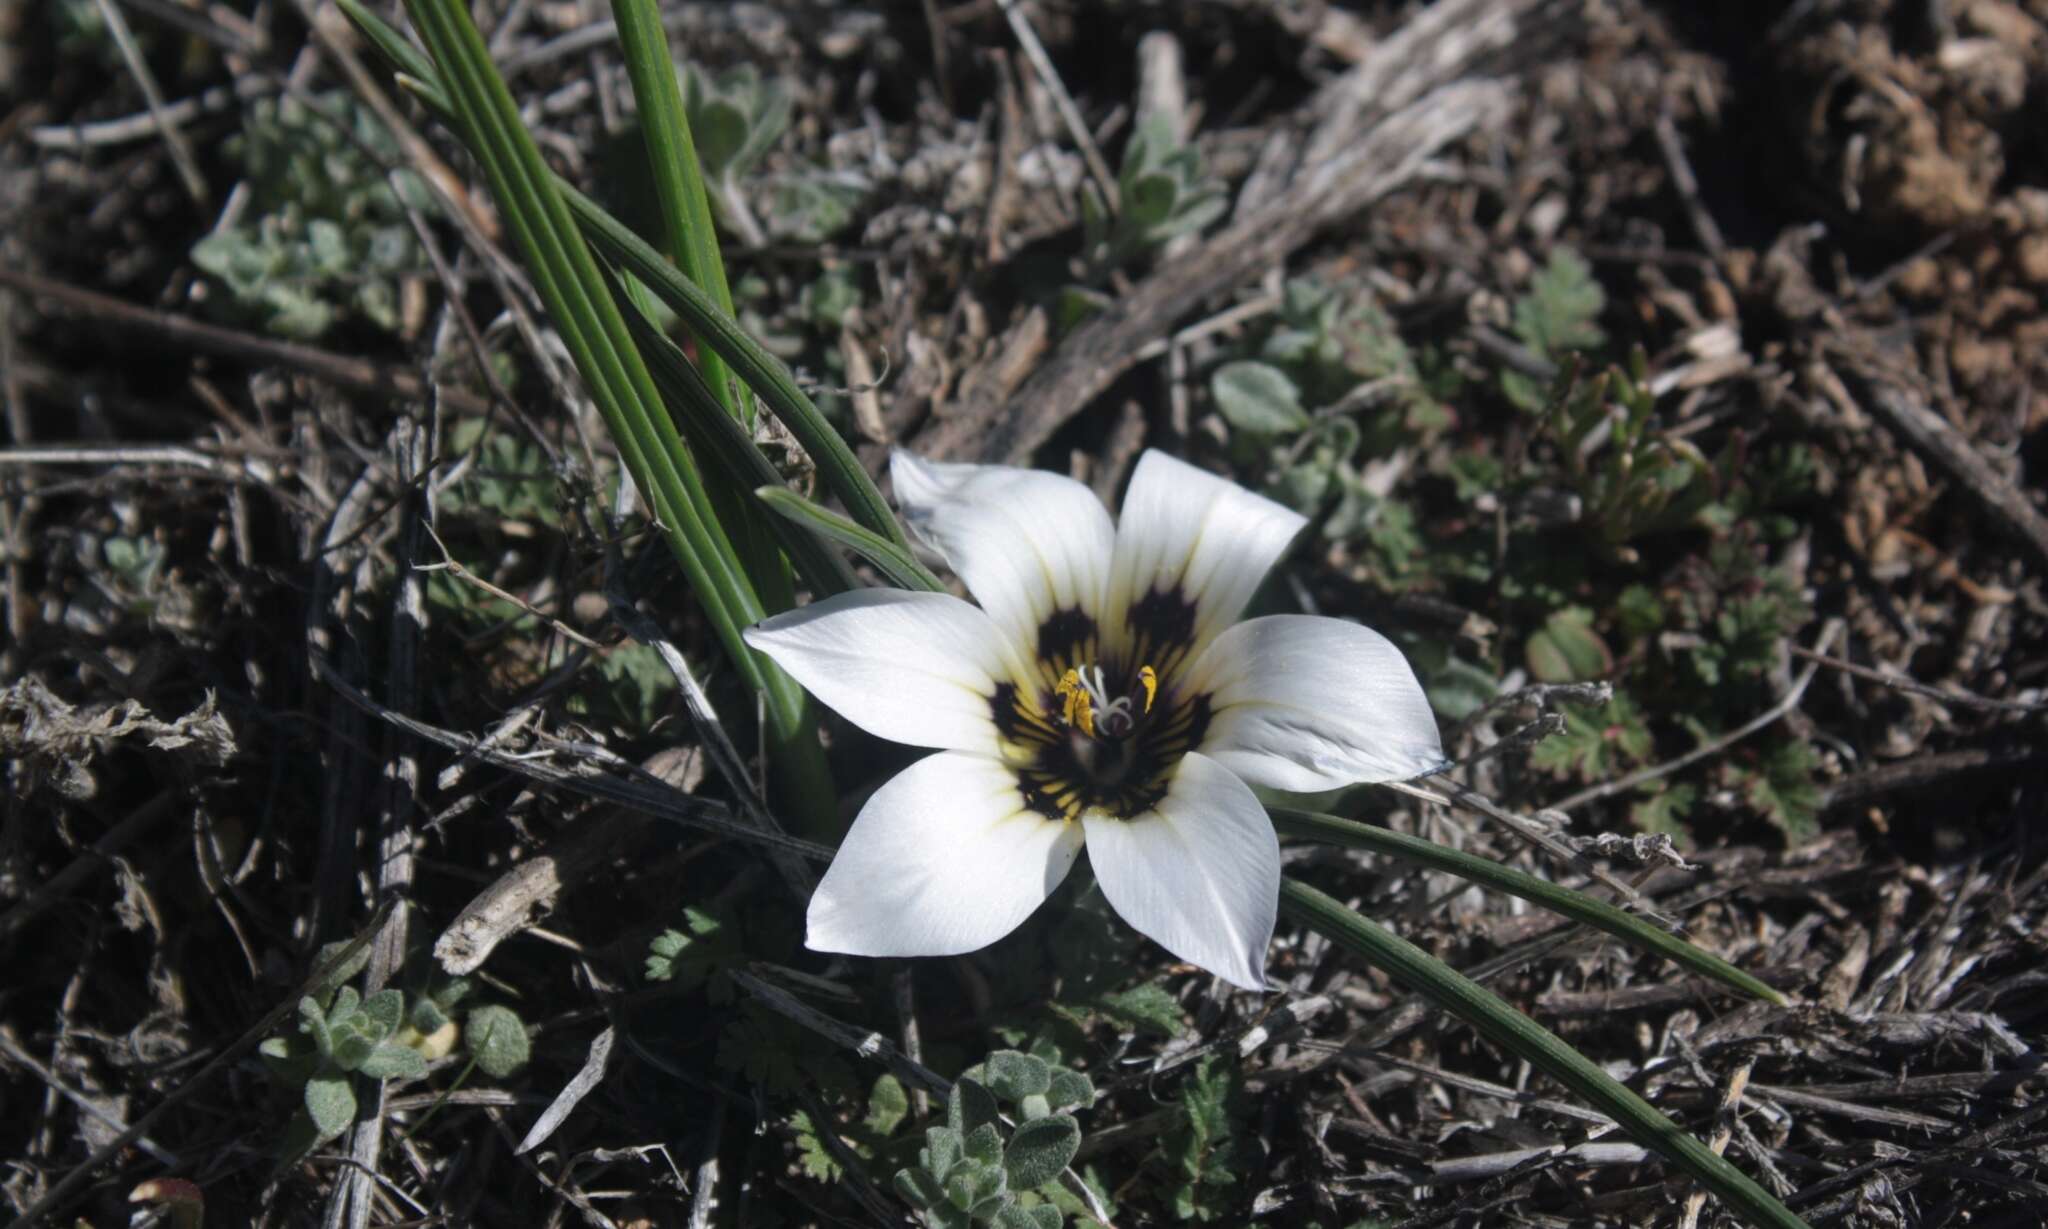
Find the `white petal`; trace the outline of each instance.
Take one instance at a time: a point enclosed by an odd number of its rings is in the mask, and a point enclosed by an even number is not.
[[[809,904],[806,943],[813,950],[871,956],[949,955],[976,950],[1002,938],[1028,917],[1065,877],[1078,855],[1083,835],[1079,825],[1051,820],[1024,807],[1014,776],[997,761],[969,754],[945,752],[921,760],[883,785],[863,807]]]
[[[1091,864],[1107,900],[1131,925],[1177,956],[1249,990],[1263,990],[1265,954],[1275,922],[1280,868],[1278,842],[1270,819],[1248,787],[1220,764],[1198,753],[1183,757],[1166,797],[1154,810],[1125,821],[1093,814],[1084,818]]]
[[[1298,615],[1276,615],[1246,621],[1223,631],[1188,672],[1186,688],[1210,694],[1211,720],[1200,749],[1254,785],[1297,792],[1319,791],[1352,784],[1408,779],[1441,766],[1445,760],[1433,711],[1401,650],[1373,630],[1339,619]]]
[[[1152,593],[1171,595],[1192,606],[1191,634],[1182,641],[1190,654],[1239,617],[1257,587],[1307,520],[1283,506],[1161,452],[1148,450],[1139,461],[1120,513],[1106,606],[1112,625],[1128,624],[1140,656],[1169,656],[1176,636],[1147,635],[1144,618],[1132,616],[1133,606]]]
[[[892,477],[900,505],[913,532],[942,555],[976,599],[1027,658],[1039,658],[1039,630],[1056,611],[1079,610],[1092,621],[1097,618],[1115,535],[1107,510],[1088,487],[1055,473],[1017,468],[930,462],[898,449],[892,458]]]
[[[1015,676],[1018,667],[999,632],[981,610],[950,595],[875,588],[852,591],[768,619],[745,632],[746,643],[766,654],[827,706],[877,737],[916,746],[993,752],[997,745],[992,700],[998,684]]]

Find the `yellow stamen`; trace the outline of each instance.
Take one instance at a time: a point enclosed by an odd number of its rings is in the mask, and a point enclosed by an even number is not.
[[[1158,685],[1157,675],[1153,667],[1146,665],[1141,668],[1140,675],[1140,681],[1145,691],[1144,710],[1148,714],[1153,705]]]
[[[1094,736],[1094,725],[1091,700],[1076,668],[1069,668],[1055,686],[1055,694],[1063,698],[1062,721],[1069,726],[1078,724],[1086,735]]]

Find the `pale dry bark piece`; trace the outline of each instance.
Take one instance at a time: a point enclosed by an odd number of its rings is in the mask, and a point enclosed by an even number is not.
[[[482,966],[499,943],[541,921],[564,890],[574,890],[588,881],[591,872],[622,840],[649,822],[647,815],[616,806],[580,824],[550,844],[546,850],[515,865],[470,902],[436,940],[433,954],[450,976],[465,976]],[[654,754],[643,765],[645,771],[685,793],[692,791],[703,778],[702,757],[696,748],[671,748]]]

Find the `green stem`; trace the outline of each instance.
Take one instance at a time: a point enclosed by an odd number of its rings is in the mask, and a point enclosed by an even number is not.
[[[565,181],[553,177],[555,186],[588,236],[619,267],[637,277],[683,318],[698,338],[732,366],[804,448],[826,486],[862,525],[906,547],[909,540],[855,454],[795,381],[791,373],[709,297],[635,233]],[[455,120],[455,109],[433,63],[392,26],[354,0],[336,0],[344,12],[400,73],[400,83],[436,111]]]

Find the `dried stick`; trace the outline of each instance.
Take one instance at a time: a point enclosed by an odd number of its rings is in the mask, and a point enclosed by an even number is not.
[[[454,559],[430,523],[424,527],[443,557],[440,563],[414,564],[411,569],[416,572],[445,571],[457,579],[473,586],[500,600],[516,607],[529,616],[547,623],[558,634],[587,649],[600,653],[604,652],[603,645],[544,612],[525,600],[481,578]]]
[[[155,796],[103,833],[88,850],[82,852],[62,870],[38,885],[30,895],[0,916],[0,940],[8,940],[19,929],[65,898],[96,870],[111,865],[114,856],[170,813],[179,796],[168,790]]]
[[[730,738],[709,699],[680,651],[662,635],[658,624],[638,610],[633,595],[625,589],[625,570],[614,546],[606,570],[605,591],[611,615],[635,640],[655,649],[674,678],[685,699],[688,715],[713,765],[730,787],[743,814],[760,829],[782,835],[779,823],[769,811],[745,768],[747,763]],[[816,883],[802,859],[782,849],[771,848],[771,858],[793,894],[800,900],[809,900]]]
[[[128,1131],[128,1125],[93,1098],[65,1083],[60,1077],[22,1047],[11,1025],[0,1024],[0,1056],[22,1067],[46,1086],[90,1117],[117,1132]],[[137,1147],[163,1165],[175,1168],[180,1162],[176,1154],[158,1144],[146,1135],[139,1135],[136,1140]]]
[[[1876,669],[1794,645],[1790,647],[1793,654],[1824,666],[1898,690],[1927,697],[1943,703],[1987,711],[2023,714],[2048,710],[2048,702],[2011,701],[1985,697],[1961,690],[1949,690],[1923,683],[1900,674]]]
[[[158,133],[163,139],[188,195],[203,209],[209,204],[207,186],[191,146],[183,131],[164,114],[166,102],[159,86],[143,55],[123,14],[111,0],[96,0],[96,5],[125,63],[139,86]]]
[[[1956,481],[1993,522],[2028,548],[2037,567],[2048,566],[2048,517],[2035,507],[2028,494],[1993,467],[1961,434],[1921,399],[1896,384],[1877,376],[1864,376],[1866,387],[1862,401],[1894,434]]]
[[[1738,1111],[1753,1065],[1753,1060],[1743,1062],[1731,1076],[1717,1110],[1715,1131],[1708,1147],[1717,1155],[1723,1155],[1733,1135],[1734,1118]],[[1680,1229],[1696,1229],[1699,1217],[1708,1196],[1705,1190],[1695,1190],[1687,1198],[1680,1221]]]
[[[21,271],[0,267],[0,284],[34,297],[51,299],[78,313],[153,334],[171,344],[249,361],[274,363],[291,367],[342,386],[409,399],[423,398],[429,391],[425,381],[412,372],[382,366],[307,345],[277,341],[130,304],[119,299]],[[473,413],[487,413],[491,407],[487,400],[464,390],[448,388],[441,395],[447,407]]]
[[[232,85],[213,87],[187,98],[138,114],[91,122],[43,125],[28,130],[29,140],[40,148],[75,152],[145,139],[160,132],[166,124],[174,128],[209,114],[232,111],[239,102],[277,92],[282,87],[276,79],[260,72],[237,76]]]
[[[1016,0],[998,0],[999,5],[1037,75],[1050,93],[1064,125],[1080,150],[1110,213],[1120,212],[1120,198],[1115,175],[1111,173],[1078,109],[1027,18],[1016,6]]]
[[[645,817],[625,807],[612,807],[607,812],[581,820],[548,844],[544,850],[515,864],[471,900],[437,938],[432,952],[448,974],[463,977],[479,968],[503,940],[534,925],[564,891],[579,888],[618,844],[645,824]],[[703,775],[694,749],[670,748],[654,753],[640,766],[648,776],[684,793]]]
[[[725,804],[688,795],[657,781],[619,776],[598,770],[590,754],[573,769],[558,768],[527,754],[508,753],[475,736],[440,728],[391,710],[349,683],[325,658],[316,655],[309,658],[314,674],[351,704],[414,735],[495,767],[596,800],[614,802],[652,817],[711,832],[725,838],[782,849],[817,862],[829,862],[834,855],[834,849],[736,819]]]
[[[1677,921],[1658,911],[1632,886],[1617,878],[1579,851],[1571,848],[1533,822],[1502,807],[1483,795],[1448,781],[1433,780],[1434,788],[1442,793],[1399,782],[1385,783],[1386,787],[1438,805],[1458,804],[1495,820],[1525,842],[1543,849],[1562,864],[1569,865],[1593,878],[1616,893],[1646,919],[1676,933],[1683,931]]]
[[[1013,397],[994,387],[975,391],[921,432],[917,448],[937,457],[1020,463],[1132,365],[1191,308],[1278,264],[1325,227],[1352,219],[1372,202],[1410,182],[1447,145],[1500,119],[1509,103],[1506,88],[1495,82],[1465,79],[1491,63],[1529,48],[1544,29],[1569,19],[1576,6],[1553,0],[1444,0],[1423,10],[1301,110],[1296,126],[1315,128],[1289,186],[1217,234],[1165,263],[1105,312],[1073,332]]]

